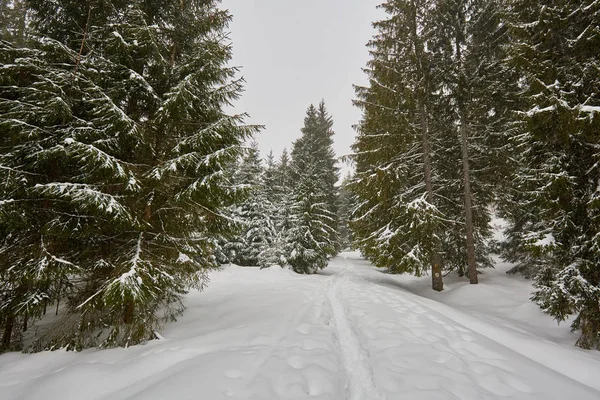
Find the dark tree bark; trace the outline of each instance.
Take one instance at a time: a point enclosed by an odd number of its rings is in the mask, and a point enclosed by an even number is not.
[[[473,210],[469,153],[468,141],[468,120],[465,108],[465,103],[468,99],[469,87],[468,89],[463,63],[463,58],[461,46],[464,42],[464,39],[461,26],[455,26],[456,38],[456,58],[459,64],[458,69],[459,76],[458,81],[458,108],[460,123],[460,138],[462,154],[465,218],[468,274],[471,284],[477,284],[478,280],[476,267],[475,250]],[[458,19],[459,23],[464,23],[464,17],[461,13]]]
[[[5,351],[9,349],[10,347],[12,336],[14,324],[14,316],[9,314],[6,318],[4,325],[4,329],[2,338],[2,342],[0,345],[0,349],[1,351]]]
[[[470,168],[468,146],[468,135],[466,121],[461,117],[461,138],[462,156],[463,168],[464,190],[465,219],[466,227],[467,262],[469,279],[471,284],[477,284],[478,282],[475,254],[474,233],[474,227],[472,207],[472,192],[470,182]]]

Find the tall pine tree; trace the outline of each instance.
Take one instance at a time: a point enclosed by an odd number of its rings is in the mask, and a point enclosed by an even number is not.
[[[598,158],[600,143],[600,56],[597,49],[600,45],[600,3],[590,0],[573,2],[532,2],[510,1],[508,25],[511,33],[508,63],[518,74],[523,105],[516,115],[517,133],[513,138],[519,153],[511,200],[505,210],[505,216],[514,224],[509,233],[511,255],[523,264],[521,268],[535,277],[533,300],[559,321],[563,321],[572,313],[577,314],[571,327],[582,332],[577,344],[581,347],[600,349],[600,313],[597,308],[600,301],[600,236],[598,192],[600,173]]]
[[[352,227],[356,245],[376,265],[397,273],[406,272],[421,275],[431,268],[432,274],[432,288],[442,290],[442,242],[444,231],[444,217],[437,206],[437,172],[434,167],[434,145],[436,136],[434,129],[434,67],[432,55],[426,44],[431,28],[428,1],[389,0],[381,6],[389,16],[385,19],[374,23],[377,33],[369,43],[371,58],[365,70],[369,77],[369,87],[356,87],[357,98],[355,104],[363,109],[363,118],[357,127],[358,135],[353,148],[356,173],[351,186],[358,203],[353,215]]]
[[[491,265],[486,244],[489,237],[490,207],[502,178],[507,175],[507,128],[509,111],[514,105],[514,87],[511,83],[513,76],[503,67],[504,47],[508,37],[505,25],[501,19],[502,4],[496,0],[445,0],[436,3],[431,12],[433,30],[428,44],[437,62],[437,83],[442,94],[437,105],[436,122],[440,137],[436,154],[436,162],[442,181],[440,195],[441,207],[446,215],[452,215],[456,222],[455,227],[447,236],[452,245],[446,246],[446,259],[454,264],[461,275],[466,264],[470,282],[477,283],[477,268]]]
[[[410,272],[420,276],[431,267],[433,289],[442,290],[442,270],[456,270],[461,276],[467,268],[471,282],[477,283],[477,267],[490,266],[485,239],[489,236],[489,206],[493,199],[498,179],[491,175],[505,171],[499,149],[506,146],[505,132],[509,102],[503,99],[504,72],[501,67],[503,43],[506,39],[497,2],[489,0],[472,1],[448,0],[440,2],[391,0],[382,5],[389,18],[375,23],[378,33],[370,43],[372,60],[368,63],[369,87],[357,87],[357,105],[364,110],[354,148],[357,173],[351,186],[359,199],[352,223],[358,245],[375,264],[395,272]]]
[[[332,145],[333,123],[322,101],[318,108],[312,105],[308,108],[301,137],[293,144],[290,177],[294,183],[290,213],[290,223],[291,227],[287,233],[287,238],[289,253],[287,260],[297,273],[313,273],[327,266],[328,258],[336,254],[338,245],[337,238],[336,191],[337,171]]]
[[[235,178],[240,185],[248,188],[248,198],[234,210],[233,216],[242,225],[240,234],[225,246],[231,256],[231,261],[242,266],[266,266],[264,255],[272,246],[276,235],[273,219],[273,211],[272,200],[269,196],[264,176],[266,172],[262,166],[257,142],[252,142],[240,165]]]
[[[2,56],[7,66],[0,73],[0,127],[4,140],[0,157],[2,182],[16,182],[1,190],[1,229],[13,232],[0,245],[3,278],[2,309],[5,332],[18,319],[39,315],[45,300],[67,299],[63,316],[43,338],[39,345],[76,347],[128,345],[152,338],[161,321],[159,310],[170,318],[182,310],[179,300],[189,287],[203,287],[205,270],[215,267],[213,238],[229,228],[221,211],[239,197],[240,191],[225,177],[224,167],[239,155],[242,142],[257,129],[241,125],[244,116],[227,116],[222,109],[239,96],[242,82],[234,79],[237,70],[226,66],[232,52],[224,31],[231,15],[217,8],[215,1],[164,2],[160,1],[87,1],[63,0],[52,2],[31,0],[33,33],[27,49],[4,42]],[[5,343],[15,334],[4,334]]]

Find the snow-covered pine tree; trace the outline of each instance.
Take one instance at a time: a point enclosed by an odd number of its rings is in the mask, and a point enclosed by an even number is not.
[[[291,161],[287,149],[284,149],[276,166],[274,177],[274,185],[278,202],[278,209],[276,225],[278,236],[285,240],[286,233],[291,226],[290,223],[290,217],[294,183],[291,176]]]
[[[365,71],[369,77],[369,87],[356,87],[357,98],[355,104],[363,110],[363,116],[357,128],[358,134],[353,147],[356,173],[350,187],[357,197],[357,205],[354,211],[351,224],[356,245],[370,261],[395,273],[409,272],[419,276],[432,269],[432,287],[436,290],[443,290],[441,248],[444,233],[443,216],[436,206],[438,200],[435,195],[438,183],[432,157],[435,134],[431,127],[434,117],[433,102],[434,86],[432,56],[426,44],[430,29],[429,1],[390,0],[381,5],[388,15],[386,19],[373,23],[378,32],[369,43],[371,58]]]
[[[336,255],[337,249],[337,218],[335,205],[337,172],[332,144],[332,121],[322,101],[317,109],[312,105],[308,108],[301,137],[294,142],[290,172],[291,179],[294,183],[290,213],[290,228],[286,234],[289,253],[287,260],[296,272],[309,274],[326,267],[330,256]]]
[[[106,142],[116,146],[120,143],[118,133],[134,125],[115,105],[95,83],[82,74],[73,82],[74,61],[78,54],[52,39],[33,37],[25,49],[6,42],[0,43],[3,67],[0,73],[0,129],[3,140],[0,150],[0,225],[7,234],[0,237],[0,267],[2,282],[2,303],[0,307],[4,324],[3,342],[5,348],[24,331],[28,321],[41,317],[49,301],[58,304],[60,299],[84,288],[82,281],[89,270],[80,261],[90,254],[96,241],[101,242],[102,226],[110,221],[113,227],[128,227],[132,217],[114,194],[115,189],[126,190],[137,181],[128,166],[116,157],[108,154],[94,142]],[[72,137],[91,138],[76,142]],[[101,190],[101,184],[113,190]]]
[[[338,233],[339,226],[338,211],[338,190],[337,183],[339,179],[339,169],[336,165],[338,160],[333,149],[333,120],[326,109],[323,99],[317,108],[319,128],[317,129],[319,141],[317,145],[323,158],[319,161],[319,168],[323,171],[321,174],[323,182],[323,188],[326,198],[326,202],[330,211],[335,214],[335,217],[328,225],[333,232],[330,238],[334,243],[335,249],[331,255],[337,255],[341,250],[340,241]]]
[[[287,222],[289,219],[289,195],[287,195],[285,188],[281,186],[282,178],[282,174],[286,171],[281,171],[272,151],[268,155],[266,161],[266,167],[262,178],[264,203],[267,208],[266,212],[273,226],[273,233],[270,244],[259,255],[258,265],[262,268],[268,267],[276,265],[282,266],[287,264],[285,233],[287,230]],[[288,161],[286,156],[284,169],[287,168]]]
[[[338,230],[339,244],[341,249],[346,249],[352,246],[352,236],[349,224],[350,217],[355,203],[353,194],[349,188],[349,185],[353,177],[349,174],[342,181],[338,191],[337,205],[338,223]]]
[[[477,269],[491,265],[486,244],[490,235],[489,220],[489,206],[494,199],[495,188],[507,174],[507,123],[513,92],[509,73],[500,62],[504,59],[504,44],[507,38],[505,25],[501,20],[501,4],[495,0],[446,0],[435,3],[431,11],[432,23],[432,33],[429,40],[429,46],[437,63],[436,79],[441,91],[436,109],[435,129],[440,134],[437,146],[435,161],[440,178],[439,206],[446,215],[457,221],[454,228],[446,235],[445,260],[462,275],[466,264],[470,283],[477,283]]]
[[[441,267],[464,275],[465,265],[470,265],[470,282],[477,282],[476,267],[490,266],[485,239],[489,236],[489,205],[494,197],[494,188],[507,169],[500,154],[506,147],[506,121],[511,98],[503,96],[506,91],[506,73],[501,67],[502,51],[505,38],[497,2],[485,0],[471,1],[450,0],[437,2],[396,0],[382,5],[390,17],[375,24],[379,32],[370,43],[372,59],[366,71],[370,78],[370,87],[357,89],[357,104],[364,112],[354,150],[357,173],[351,186],[359,198],[352,227],[362,250],[375,264],[397,272],[410,272],[420,275],[432,264],[433,288],[442,290]]]
[[[274,203],[278,203],[278,196],[279,196],[277,184],[277,163],[274,155],[272,149],[267,156],[265,161],[266,165],[265,165],[263,174],[262,178],[262,182],[264,186],[264,192],[268,199]]]
[[[236,203],[221,210],[222,221],[226,221],[226,228],[220,233],[215,236],[213,240],[214,244],[214,253],[217,262],[221,265],[231,263],[235,253],[235,249],[230,244],[238,238],[242,225],[236,215],[240,205],[247,197],[249,192],[249,188],[243,186],[238,183],[236,178],[241,157],[234,159],[224,165],[223,177],[224,181],[231,182],[238,192],[242,194]]]
[[[234,216],[242,225],[240,234],[227,244],[226,249],[233,255],[232,262],[242,266],[256,266],[260,264],[259,256],[271,247],[275,237],[275,226],[272,219],[273,206],[268,196],[264,179],[264,169],[261,163],[260,155],[257,143],[253,141],[243,159],[236,174],[236,180],[242,186],[248,188],[248,198],[234,210]]]
[[[266,267],[273,265],[272,260],[267,260],[266,253],[273,247],[276,235],[275,226],[271,218],[273,211],[272,204],[264,193],[264,186],[261,185],[250,197],[246,202],[246,209],[243,215],[242,215],[247,225],[244,234],[244,239],[245,245],[237,254],[238,265],[248,265]]]
[[[277,164],[277,167],[275,171],[275,178],[276,184],[279,189],[282,193],[287,193],[291,192],[293,185],[291,181],[291,162],[288,150],[284,148]]]
[[[190,287],[203,286],[205,269],[214,267],[213,238],[228,228],[220,210],[237,199],[240,191],[224,178],[223,167],[240,153],[241,143],[257,130],[241,124],[244,116],[227,116],[221,109],[239,96],[241,82],[233,79],[237,70],[226,66],[232,52],[223,29],[231,18],[227,12],[217,9],[214,1],[173,2],[166,6],[157,1],[110,2],[63,0],[51,2],[30,1],[35,32],[29,49],[11,48],[1,55],[10,58],[1,72],[2,88],[0,125],[3,137],[11,137],[9,145],[2,148],[2,175],[12,174],[22,189],[2,191],[1,202],[15,208],[35,229],[15,230],[12,251],[2,253],[2,262],[8,254],[11,271],[25,270],[18,275],[49,273],[50,290],[34,295],[43,284],[16,283],[27,290],[26,304],[51,296],[54,300],[68,296],[66,313],[39,345],[78,348],[91,345],[130,345],[152,337],[160,322],[159,309],[171,317],[181,310],[179,298]]]
[[[255,188],[256,182],[261,172],[260,165],[255,162],[248,166],[248,159],[254,158],[258,161],[258,156],[256,153],[252,158],[252,147],[256,145],[253,140],[249,147],[245,147],[245,151],[243,155],[229,166],[232,173],[231,178],[234,183],[245,191],[245,196],[243,201],[228,208],[225,212],[232,222],[235,234],[223,240],[221,251],[227,263],[240,263],[239,254],[246,246],[246,242],[244,236],[248,223],[244,215],[246,211],[248,202],[252,192]]]
[[[515,144],[520,151],[517,170],[514,176],[516,187],[521,193],[513,192],[513,207],[507,209],[506,215],[514,225],[510,233],[513,255],[528,265],[530,273],[536,274],[533,300],[559,321],[563,321],[571,314],[576,314],[571,327],[581,332],[577,346],[600,349],[600,275],[598,267],[600,263],[600,235],[598,193],[600,174],[598,159],[600,144],[600,52],[600,2],[591,0],[575,2],[532,2],[510,1],[508,25],[511,33],[509,65],[519,73],[519,84],[524,104],[518,116],[519,132],[514,138]]]

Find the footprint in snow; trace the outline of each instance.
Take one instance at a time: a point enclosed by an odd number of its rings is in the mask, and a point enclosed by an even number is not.
[[[225,373],[226,378],[227,377],[233,379],[237,379],[241,377],[241,372],[238,370],[230,370]]]
[[[456,331],[456,330],[453,326],[449,325],[443,325],[443,328],[448,331],[451,332]]]
[[[470,342],[474,341],[474,338],[470,335],[465,333],[461,333],[460,335],[461,339],[465,341]]]
[[[295,329],[299,332],[306,335],[310,333],[311,332],[311,328],[310,325],[306,324],[301,324]]]
[[[305,367],[305,364],[303,360],[300,356],[293,355],[287,358],[287,364],[293,368],[296,369],[301,369]]]

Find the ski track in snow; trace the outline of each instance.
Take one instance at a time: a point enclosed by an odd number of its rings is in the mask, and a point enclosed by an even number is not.
[[[347,280],[345,273],[348,267],[339,274],[335,275],[329,279],[327,290],[327,295],[332,311],[332,319],[334,326],[337,340],[346,376],[348,396],[348,400],[364,400],[369,399],[378,400],[382,399],[380,394],[374,383],[373,372],[368,360],[369,357],[362,347],[358,338],[354,332],[351,323],[346,314],[343,303],[340,297],[340,288]]]

